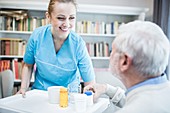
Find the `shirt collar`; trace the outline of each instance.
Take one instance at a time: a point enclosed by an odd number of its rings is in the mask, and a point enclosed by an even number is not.
[[[167,81],[168,81],[166,75],[167,74],[161,74],[163,75],[153,78],[151,78],[142,82],[131,87],[127,89],[126,94],[125,92],[126,95],[131,91],[139,87],[146,85],[150,85],[163,83]]]

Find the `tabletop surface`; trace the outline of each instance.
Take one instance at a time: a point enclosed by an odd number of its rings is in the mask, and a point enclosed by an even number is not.
[[[0,99],[0,112],[3,113],[3,112],[5,113],[5,110],[8,110],[8,113],[16,113],[20,112],[25,113],[76,113],[74,107],[74,105],[70,103],[69,104],[67,108],[62,108],[58,105],[60,104],[50,104],[48,101],[48,93],[47,91],[37,90],[32,90],[27,92],[26,93],[26,98],[22,98],[22,96],[21,94],[12,96],[6,98]],[[99,98],[97,102],[92,105],[91,107],[87,107],[87,109],[85,113],[102,113],[108,107],[109,103],[109,99],[105,98]]]

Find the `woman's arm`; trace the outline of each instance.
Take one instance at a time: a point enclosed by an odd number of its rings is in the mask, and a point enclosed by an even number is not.
[[[79,43],[77,47],[78,47],[77,51],[78,49],[77,54],[78,66],[82,80],[84,81],[84,85],[87,86],[87,85],[95,83],[95,75],[93,67],[92,62],[89,55],[87,50],[86,45],[82,38],[81,38]]]
[[[84,86],[91,85],[89,84],[94,84],[95,82],[95,80],[88,82],[84,82]]]
[[[32,76],[33,66],[33,64],[28,64],[24,63],[24,65],[22,69],[22,73],[21,77],[22,77],[21,83],[21,87],[19,91],[18,90],[17,94],[22,94],[24,98],[25,94],[25,93],[28,89],[30,84],[30,80]]]

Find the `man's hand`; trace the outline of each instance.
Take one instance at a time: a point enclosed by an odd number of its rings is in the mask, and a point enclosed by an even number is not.
[[[94,83],[95,84],[86,85],[88,86],[84,87],[84,91],[83,92],[91,90],[89,91],[93,91],[94,94],[93,97],[94,102],[98,101],[97,100],[101,95],[106,93],[107,85],[106,84],[102,84]]]

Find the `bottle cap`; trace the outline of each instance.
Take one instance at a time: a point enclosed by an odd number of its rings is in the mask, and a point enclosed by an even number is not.
[[[61,86],[60,91],[67,91],[67,88],[62,87]]]
[[[88,96],[92,95],[92,91],[87,91],[83,94],[86,94]]]

